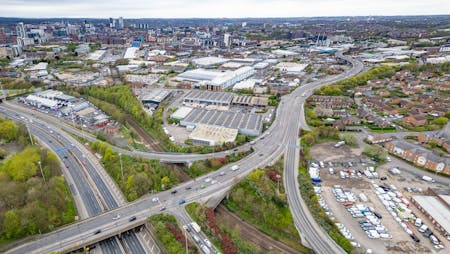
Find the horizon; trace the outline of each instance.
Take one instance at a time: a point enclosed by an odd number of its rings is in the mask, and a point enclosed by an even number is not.
[[[376,1],[368,0],[364,1],[358,0],[317,0],[313,2],[302,0],[230,0],[226,2],[215,0],[205,0],[192,2],[185,0],[168,0],[164,1],[146,0],[136,0],[131,3],[121,0],[99,0],[95,1],[79,0],[75,2],[68,0],[0,0],[0,16],[7,18],[31,18],[35,19],[56,18],[87,18],[100,19],[121,16],[127,19],[143,19],[147,18],[166,19],[192,19],[196,18],[213,19],[267,18],[296,18],[327,17],[406,16],[450,15],[450,5],[445,5],[439,0],[398,0],[394,2],[389,0],[380,0]]]
[[[450,14],[424,14],[410,15],[407,14],[403,15],[356,15],[348,16],[344,15],[340,16],[295,16],[263,17],[201,17],[141,17],[126,17],[122,16],[124,20],[154,19],[168,20],[177,19],[228,19],[232,20],[241,19],[302,19],[325,18],[348,18],[381,17],[421,17],[444,16],[450,16]],[[62,16],[44,17],[33,17],[11,16],[0,16],[0,19],[37,19],[35,20],[44,19],[103,19],[116,18],[121,16],[101,17],[66,17]]]

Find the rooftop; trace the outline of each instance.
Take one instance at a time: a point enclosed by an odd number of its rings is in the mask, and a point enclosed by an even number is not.
[[[222,64],[229,61],[229,59],[218,57],[205,57],[201,58],[195,59],[192,61],[195,65],[204,66],[209,66]]]
[[[450,210],[443,204],[439,201],[437,197],[433,196],[427,196],[417,195],[412,197],[421,207],[427,211],[427,213],[431,215],[437,223],[441,225],[447,232],[450,232]]]

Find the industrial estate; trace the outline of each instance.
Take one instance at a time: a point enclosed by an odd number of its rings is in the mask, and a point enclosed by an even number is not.
[[[231,254],[236,253],[449,253],[450,237],[450,15],[425,16],[211,19],[142,19],[126,18],[94,19],[56,18],[48,19],[0,18],[0,253],[171,253]]]

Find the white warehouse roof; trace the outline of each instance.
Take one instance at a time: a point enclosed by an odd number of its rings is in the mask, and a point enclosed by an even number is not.
[[[35,103],[49,108],[55,108],[58,104],[58,102],[54,100],[49,99],[40,97],[32,94],[26,97],[26,100],[31,103]]]
[[[432,216],[434,220],[446,230],[446,232],[450,232],[450,210],[434,196],[427,196],[417,195],[412,197],[428,214]]]
[[[210,66],[215,65],[222,64],[229,61],[230,60],[226,58],[216,57],[205,57],[201,58],[195,59],[192,61],[195,65],[202,66]]]
[[[238,130],[236,129],[227,128],[219,126],[213,126],[209,125],[199,124],[189,136],[189,140],[198,141],[206,143],[210,145],[214,145],[221,144],[228,142],[233,142],[238,134]]]
[[[179,120],[183,119],[194,109],[190,107],[186,107],[184,106],[177,109],[172,115],[171,113],[171,117]]]

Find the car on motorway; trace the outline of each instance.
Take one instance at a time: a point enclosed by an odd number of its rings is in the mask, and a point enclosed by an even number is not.
[[[160,211],[162,211],[166,210],[166,207],[164,206],[160,208]]]
[[[178,203],[180,205],[184,204],[185,203],[187,202],[183,199],[180,199]]]
[[[236,148],[231,151],[236,152],[238,151],[238,148]]]
[[[111,219],[116,220],[120,219],[121,215],[119,214],[117,214]]]
[[[189,186],[184,189],[188,190],[191,190],[192,188],[193,187]]]
[[[133,216],[129,218],[129,222],[135,221],[137,219],[136,216]]]
[[[200,247],[203,252],[203,253],[208,254],[210,254],[211,253],[208,247],[203,244],[201,244]]]
[[[95,235],[100,234],[101,233],[101,229],[99,229],[95,231],[94,234]]]
[[[204,189],[206,186],[207,185],[201,184],[200,187],[202,189]]]
[[[200,242],[200,239],[195,235],[192,236],[195,242],[198,243]]]
[[[170,194],[175,194],[179,191],[176,190],[174,190],[170,192],[172,193]]]
[[[159,198],[158,197],[154,197],[153,199],[152,197],[152,202],[158,202],[159,200]]]
[[[205,181],[205,183],[207,183],[211,182],[212,179],[211,178],[207,178],[203,181]]]
[[[191,231],[188,225],[183,225],[183,229],[187,231],[187,232],[191,232]]]
[[[212,247],[212,243],[208,240],[210,239],[204,239],[205,244],[210,248]]]
[[[227,173],[225,171],[221,171],[223,172],[219,172],[221,173],[218,175],[223,176]]]

